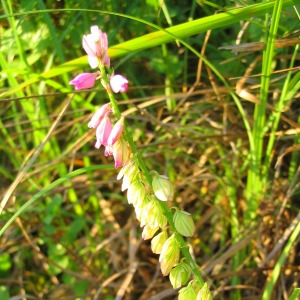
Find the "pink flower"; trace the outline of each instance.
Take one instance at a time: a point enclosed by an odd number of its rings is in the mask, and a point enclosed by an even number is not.
[[[99,65],[99,58],[94,56],[88,55],[88,61],[92,69],[94,69],[98,67]],[[106,54],[105,53],[103,60],[103,64],[108,67],[110,67],[110,59],[108,55]]]
[[[128,80],[123,76],[118,74],[113,76],[110,79],[110,84],[112,89],[115,93],[122,92],[126,92],[128,87]]]
[[[104,155],[107,156],[113,155],[113,147],[111,146],[106,146],[105,148]]]
[[[98,126],[103,118],[105,117],[103,116],[110,114],[112,111],[110,103],[108,103],[103,105],[96,111],[96,112],[93,116],[91,120],[88,124],[89,129],[90,128],[94,128],[98,127]]]
[[[121,117],[120,120],[117,121],[114,126],[108,139],[108,145],[111,146],[116,142],[121,135],[123,131],[124,125],[124,117]]]
[[[108,67],[109,69],[110,65],[110,59],[108,55],[106,54],[103,59],[103,61],[104,65]]]
[[[91,27],[91,34],[85,35],[83,37],[82,44],[84,49],[88,55],[100,58],[101,59],[103,58],[107,51],[108,45],[107,35],[100,30],[98,26],[97,27],[96,25]]]
[[[122,166],[126,163],[130,156],[131,152],[131,151],[125,140],[121,137],[115,142],[115,143],[113,146],[113,154],[115,162],[115,168],[121,167]]]
[[[88,61],[92,69],[93,69],[97,68],[99,64],[99,60],[98,58],[94,56],[88,55]]]
[[[78,75],[68,83],[71,85],[74,85],[76,90],[79,90],[89,88],[94,86],[97,75],[97,73],[93,74],[94,73],[82,73]]]
[[[101,146],[102,145],[107,146],[107,141],[110,134],[112,130],[112,125],[108,116],[108,114],[106,114],[100,123],[96,130],[96,136],[97,140],[95,146],[95,147],[99,149]]]
[[[98,26],[92,26],[91,29],[91,33],[83,36],[82,45],[84,49],[88,55],[88,61],[92,69],[98,67],[99,63],[100,62],[109,68],[110,64],[110,60],[108,54],[107,56],[108,42],[106,33],[102,32],[99,28]]]

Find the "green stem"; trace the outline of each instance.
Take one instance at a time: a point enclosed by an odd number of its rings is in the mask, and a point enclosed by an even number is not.
[[[183,238],[176,230],[173,221],[173,215],[172,211],[168,207],[166,203],[162,201],[159,201],[161,207],[163,211],[163,213],[166,217],[169,223],[171,230],[175,233],[176,239],[180,247],[182,253],[186,259],[190,266],[201,288],[205,284],[202,278],[199,270],[189,251],[189,247]],[[138,152],[135,144],[132,137],[129,133],[125,121],[124,123],[124,136],[131,148],[132,153],[137,155],[138,162],[140,167],[148,182],[151,187],[152,185],[152,177],[143,160],[141,156]],[[117,102],[112,91],[110,87],[109,79],[106,73],[105,67],[99,64],[99,67],[101,74],[102,81],[106,89],[112,106],[113,112],[117,119],[121,119],[121,113],[118,106]]]

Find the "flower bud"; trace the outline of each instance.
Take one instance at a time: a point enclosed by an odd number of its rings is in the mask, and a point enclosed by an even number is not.
[[[110,78],[110,84],[111,88],[115,93],[122,92],[126,92],[128,87],[128,81],[124,76],[117,74]]]
[[[124,125],[124,117],[121,117],[120,120],[117,121],[114,126],[108,139],[108,145],[111,146],[116,142],[121,135],[123,131]]]
[[[163,211],[158,201],[154,199],[148,203],[144,210],[144,216],[143,216],[149,226],[153,228],[159,227],[162,228],[166,227],[167,223],[167,218],[163,215]]]
[[[145,187],[139,179],[135,179],[132,183],[131,182],[128,188],[127,195],[128,202],[129,204],[133,204],[135,206],[142,202],[145,196],[146,192]]]
[[[110,120],[108,116],[108,114],[106,114],[100,123],[96,130],[96,136],[97,140],[95,146],[95,147],[99,149],[101,146],[102,145],[107,146],[107,141],[110,134],[112,130],[112,126]]]
[[[144,214],[145,206],[146,208],[147,204],[151,201],[151,198],[147,195],[146,194],[144,198],[141,202],[140,200],[137,206],[135,206],[135,210],[136,216],[138,220],[141,224],[139,225],[142,227],[146,225],[148,220],[143,217],[147,214]]]
[[[123,191],[127,189],[130,185],[130,183],[136,179],[139,172],[138,163],[134,157],[132,157],[125,163],[123,167],[119,173],[117,177],[117,180],[120,180],[123,176],[123,181],[121,190]]]
[[[132,172],[133,169],[137,169],[138,167],[138,163],[135,157],[131,157],[124,165],[121,169],[117,177],[117,181],[118,180],[122,179],[122,177]]]
[[[172,285],[174,289],[176,289],[185,284],[188,280],[190,276],[191,269],[189,265],[188,264],[181,261],[178,265],[171,270],[169,278]]]
[[[187,286],[179,290],[179,293],[178,300],[196,300],[197,296],[196,292],[191,283],[191,281]]]
[[[143,229],[142,236],[142,237],[144,240],[151,239],[157,231],[159,228],[160,227],[152,228],[147,224],[146,224]]]
[[[70,85],[74,85],[76,90],[78,90],[90,88],[94,86],[96,79],[97,75],[92,73],[81,73],[69,82]]]
[[[158,174],[158,173],[154,171],[154,177],[152,183],[153,190],[157,198],[162,201],[166,201],[171,200],[172,196],[173,198],[174,191],[173,187],[167,176],[161,175]]]
[[[106,115],[110,114],[112,110],[111,108],[111,104],[109,103],[102,105],[96,112],[91,119],[92,120],[88,123],[88,127],[91,128],[97,128],[99,125],[101,121]]]
[[[124,139],[121,136],[113,146],[113,154],[115,162],[115,168],[117,169],[119,167],[123,166],[129,158],[131,153],[131,150]]]
[[[207,283],[205,283],[198,293],[196,300],[212,300],[212,296],[208,287]]]
[[[170,272],[174,265],[178,263],[180,255],[180,249],[177,242],[174,233],[172,236],[168,238],[166,242],[164,243],[159,259],[161,266],[161,270],[164,276],[167,276]]]
[[[193,235],[195,231],[195,226],[192,218],[190,214],[184,211],[181,211],[176,208],[175,207],[176,210],[173,216],[173,221],[176,229],[180,234],[184,236],[189,237],[193,236]]]
[[[154,254],[160,254],[162,250],[164,244],[168,238],[168,235],[166,231],[164,229],[163,231],[154,237],[151,241],[151,248]]]

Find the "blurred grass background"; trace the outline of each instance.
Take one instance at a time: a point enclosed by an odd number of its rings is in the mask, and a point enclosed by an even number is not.
[[[169,176],[176,189],[173,205],[192,213],[196,226],[196,233],[189,241],[195,258],[216,299],[287,299],[299,285],[299,220],[299,163],[300,121],[299,89],[300,85],[299,58],[299,1],[163,1],[58,1],[26,0],[18,2],[2,0],[1,16],[0,139],[1,204],[0,271],[0,299],[58,299],[177,299],[177,293],[159,270],[158,256],[151,253],[150,242],[141,240],[141,231],[132,207],[126,203],[126,195],[121,192],[112,160],[94,147],[94,134],[87,126],[87,122],[97,107],[109,100],[100,84],[91,90],[74,92],[67,82],[81,71],[90,72],[81,44],[82,35],[88,33],[91,25],[97,25],[108,34],[112,67],[131,81],[128,93],[117,95],[120,106],[127,118],[133,137],[143,154],[148,168]],[[262,50],[233,53],[218,47],[263,41],[267,46]],[[157,42],[152,38],[157,30],[150,23],[163,28],[180,25],[171,31],[176,38],[160,30],[161,40]],[[278,39],[295,40],[294,46],[272,48]],[[123,14],[133,18],[109,14],[109,12]]]

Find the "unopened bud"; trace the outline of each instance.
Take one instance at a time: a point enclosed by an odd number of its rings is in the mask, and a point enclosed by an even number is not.
[[[127,195],[128,202],[129,204],[133,204],[135,206],[144,199],[146,192],[145,187],[139,179],[137,179],[132,182],[132,184],[131,182],[128,188]]]
[[[153,190],[157,198],[162,201],[167,201],[172,199],[174,192],[173,186],[167,176],[161,175],[160,176],[157,172],[153,171],[154,175],[154,177],[152,183]]]
[[[128,160],[131,154],[131,149],[125,140],[121,137],[114,143],[113,148],[113,154],[115,162],[115,168],[122,167]]]
[[[191,283],[191,281],[187,286],[179,290],[179,293],[178,300],[196,300],[197,296],[197,294]]]
[[[178,263],[180,255],[180,249],[177,242],[174,233],[172,236],[167,239],[163,246],[159,259],[161,266],[161,270],[164,276],[167,276],[170,272],[174,265]]]
[[[129,170],[136,168],[138,165],[136,159],[133,157],[131,157],[124,165],[121,169],[119,173],[118,172],[117,180],[119,180],[128,173],[131,171]]]
[[[143,213],[144,213],[144,218],[149,226],[153,228],[159,227],[162,228],[166,227],[167,223],[167,218],[163,215],[163,211],[160,205],[158,200],[154,199],[151,200],[146,206]]]
[[[139,172],[138,164],[135,158],[133,157],[129,159],[122,168],[117,177],[117,180],[120,180],[123,176],[123,181],[121,191],[127,190],[131,182],[135,180]]]
[[[212,300],[212,296],[208,287],[207,283],[205,283],[198,293],[196,300]]]
[[[191,269],[189,265],[188,264],[181,261],[178,265],[171,270],[169,278],[172,285],[174,289],[178,288],[183,285],[187,282],[190,276]]]
[[[184,236],[189,237],[193,236],[193,235],[195,231],[195,226],[192,218],[190,214],[184,211],[181,211],[176,208],[175,207],[176,210],[173,216],[173,221],[176,229],[180,234]]]
[[[151,241],[151,248],[154,254],[160,254],[162,250],[164,244],[168,238],[168,235],[166,231],[164,229],[163,231],[154,237]]]
[[[142,237],[144,240],[151,239],[157,231],[159,228],[160,227],[152,228],[147,224],[146,224],[143,229],[142,236]]]
[[[150,196],[146,195],[142,201],[138,203],[139,204],[135,206],[135,210],[136,216],[138,220],[141,224],[139,225],[142,227],[146,225],[147,223],[147,217],[145,218],[143,217],[147,215],[143,213],[145,212],[144,211],[146,206],[151,200]]]

